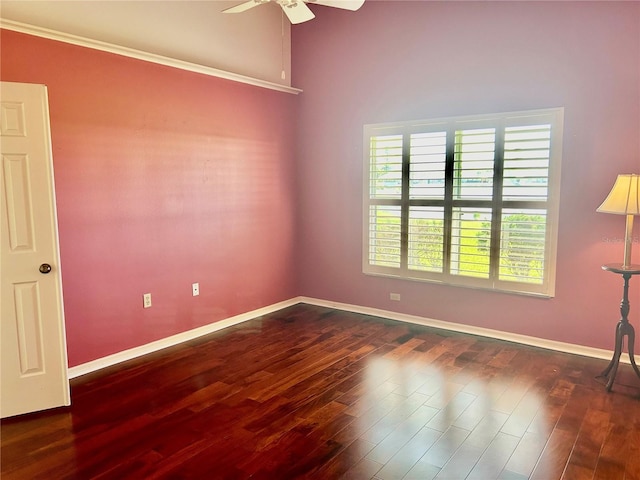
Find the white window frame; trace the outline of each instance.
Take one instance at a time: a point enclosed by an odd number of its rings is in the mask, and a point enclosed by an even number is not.
[[[414,280],[547,297],[554,297],[555,290],[557,242],[564,108],[546,109],[492,114],[441,118],[426,120],[364,125],[363,247],[362,264],[364,274]],[[442,272],[423,271],[408,268],[409,205],[430,205],[429,201],[415,200],[409,197],[410,141],[411,135],[434,132],[446,132],[447,142],[447,162],[453,162],[453,139],[457,132],[492,127],[496,129],[494,169],[494,184],[499,180],[499,184],[490,198],[491,212],[502,216],[502,209],[519,208],[529,211],[534,208],[543,206],[546,213],[544,248],[543,277],[540,283],[503,280],[499,278],[500,248],[497,244],[504,233],[497,221],[497,232],[491,232],[491,266],[487,279],[451,273],[451,265],[445,266]],[[504,132],[508,127],[550,125],[550,136],[547,197],[543,202],[511,201],[502,199],[502,171],[504,159]],[[382,198],[372,195],[371,176],[371,139],[387,136],[402,136],[402,175],[401,198]],[[386,205],[400,210],[401,259],[396,267],[370,263],[371,222],[370,217],[371,206]],[[450,204],[455,201],[451,197],[452,173],[446,173],[447,194],[434,200],[438,204],[447,204],[452,218]],[[487,201],[465,201],[461,203],[477,208],[488,205]],[[449,217],[444,230],[444,235],[451,237],[453,220]],[[449,250],[443,260],[451,263],[451,238],[448,238]]]

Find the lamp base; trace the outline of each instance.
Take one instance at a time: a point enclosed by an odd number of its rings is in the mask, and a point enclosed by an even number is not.
[[[625,241],[624,254],[624,259],[623,266],[626,268],[631,266],[631,255],[633,239],[632,235],[633,227],[634,215],[626,215]]]

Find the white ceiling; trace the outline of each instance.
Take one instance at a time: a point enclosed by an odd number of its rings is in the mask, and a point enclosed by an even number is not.
[[[290,25],[286,18],[282,22],[282,12],[278,5],[270,4],[260,6],[239,14],[222,14],[222,10],[242,2],[244,0],[212,0],[126,1],[114,0],[46,1],[0,0],[0,16],[5,19],[150,53],[251,77],[283,85],[290,86]],[[280,78],[283,68],[285,72],[285,79]]]

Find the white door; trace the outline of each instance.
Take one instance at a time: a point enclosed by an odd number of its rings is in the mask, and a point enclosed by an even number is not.
[[[1,262],[0,417],[6,417],[70,404],[60,269],[47,92],[46,87],[41,85],[0,82],[0,147],[2,160],[1,179]]]

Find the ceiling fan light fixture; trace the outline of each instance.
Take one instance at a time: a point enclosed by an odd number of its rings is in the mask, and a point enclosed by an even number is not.
[[[295,8],[297,6],[298,2],[297,0],[276,0],[274,1],[283,7],[291,8]]]
[[[240,13],[265,3],[277,3],[282,9],[292,24],[298,24],[315,18],[315,16],[306,4],[309,3],[348,10],[354,11],[359,9],[363,4],[365,0],[249,0],[224,10],[223,13]]]

